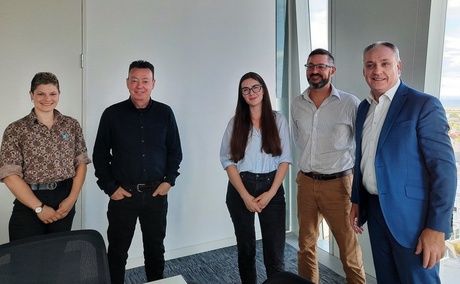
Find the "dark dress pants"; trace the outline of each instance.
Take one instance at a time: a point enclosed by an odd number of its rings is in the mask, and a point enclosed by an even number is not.
[[[71,210],[66,217],[55,222],[48,224],[43,223],[38,217],[35,211],[26,206],[16,199],[14,203],[12,214],[9,223],[9,237],[11,241],[34,236],[52,233],[63,232],[71,230],[75,212],[75,205]],[[72,184],[72,179],[68,179],[53,190],[38,190],[32,191],[42,203],[57,210],[59,208],[59,204],[66,198],[67,198],[71,190]]]
[[[112,283],[124,283],[125,269],[128,256],[128,251],[131,244],[135,229],[137,218],[139,218],[142,234],[147,281],[152,281],[164,278],[163,274],[165,261],[164,256],[165,251],[163,242],[166,234],[166,218],[168,206],[167,195],[152,197],[153,191],[143,192],[138,192],[134,190],[131,197],[126,197],[119,201],[110,200],[107,213],[109,225],[108,230],[108,257],[111,279]]]
[[[403,283],[428,283],[433,284],[440,283],[439,272],[440,264],[438,263],[431,269],[423,268],[422,263],[423,253],[416,255],[415,248],[407,248],[400,245],[393,236],[386,223],[380,206],[379,197],[375,195],[371,195],[369,202],[369,207],[368,226],[372,252],[376,272],[376,276],[378,283],[390,283],[394,284]]]
[[[257,283],[257,275],[255,258],[256,254],[256,246],[254,222],[255,214],[248,211],[242,199],[237,191],[229,181],[227,191],[226,202],[234,227],[236,237],[238,253],[238,262],[240,277],[243,284],[253,284]],[[258,215],[261,229],[264,261],[267,277],[284,270],[285,227],[286,209],[283,185],[281,185],[276,194],[262,212]],[[272,172],[267,174],[255,174],[247,172],[241,172],[240,176],[248,192],[254,197],[256,197],[270,189],[276,172]]]

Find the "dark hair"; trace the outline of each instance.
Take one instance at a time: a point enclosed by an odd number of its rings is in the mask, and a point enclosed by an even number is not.
[[[30,92],[33,93],[39,85],[43,85],[52,84],[57,87],[58,91],[59,92],[60,92],[60,88],[58,79],[57,78],[53,73],[49,72],[38,72],[40,73],[36,73],[31,82]]]
[[[364,49],[363,54],[363,59],[365,55],[365,54],[375,47],[378,46],[384,46],[389,48],[393,50],[394,52],[396,61],[400,61],[399,49],[398,48],[396,45],[390,42],[386,41],[378,41],[369,45]]]
[[[327,55],[329,58],[329,62],[332,64],[336,63],[335,62],[335,60],[331,53],[325,49],[319,48],[318,48],[314,50],[309,54],[307,61],[308,60],[314,55]]]
[[[248,72],[241,77],[238,87],[238,97],[232,134],[230,142],[230,153],[232,161],[237,162],[244,158],[248,137],[252,128],[252,124],[249,106],[243,97],[241,86],[242,82],[247,79],[253,79],[259,82],[262,86],[263,93],[262,104],[261,124],[262,146],[261,150],[268,154],[272,154],[274,156],[280,156],[282,153],[281,143],[278,129],[270,100],[269,91],[262,77],[254,72]]]
[[[154,78],[154,67],[150,62],[143,60],[139,60],[132,62],[129,66],[128,74],[134,68],[139,68],[143,69],[146,68],[151,70],[152,74],[152,78]]]

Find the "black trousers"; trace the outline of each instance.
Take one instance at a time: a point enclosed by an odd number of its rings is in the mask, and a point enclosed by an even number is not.
[[[107,214],[109,225],[107,234],[108,236],[108,257],[111,279],[112,283],[124,283],[125,269],[128,256],[128,251],[131,244],[138,217],[141,227],[144,250],[145,266],[147,281],[152,281],[164,278],[163,274],[165,262],[164,255],[165,250],[163,242],[166,234],[166,218],[168,206],[167,196],[152,196],[153,191],[143,192],[138,192],[133,189],[131,197],[126,197],[121,200],[110,200]]]
[[[68,231],[71,230],[75,212],[75,205],[66,217],[50,224],[43,223],[38,217],[35,211],[26,206],[16,199],[14,203],[12,214],[9,223],[9,235],[10,241],[12,241],[24,238],[45,234]],[[68,179],[66,182],[60,183],[56,189],[52,190],[35,190],[33,192],[37,197],[44,204],[57,210],[60,204],[70,193],[73,179]]]
[[[238,262],[240,277],[243,284],[257,284],[256,259],[256,250],[255,229],[254,225],[255,213],[248,211],[242,199],[237,191],[229,181],[227,191],[226,202],[234,227],[237,242],[238,254]],[[261,229],[264,261],[267,277],[269,277],[284,270],[285,226],[286,212],[286,208],[283,185],[281,185],[277,192],[268,205],[258,215]],[[276,172],[266,173],[268,174],[257,174],[246,172],[239,173],[246,188],[251,195],[256,197],[270,189]]]

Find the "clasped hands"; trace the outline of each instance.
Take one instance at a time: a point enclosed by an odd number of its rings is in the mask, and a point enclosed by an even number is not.
[[[273,197],[273,195],[272,195],[267,191],[255,198],[252,195],[248,194],[245,198],[244,196],[243,200],[248,211],[253,212],[261,213],[264,208],[266,207]]]
[[[44,223],[46,224],[50,224],[59,220],[65,218],[72,209],[75,203],[75,201],[73,201],[68,198],[65,198],[59,205],[58,209],[56,210],[50,206],[44,205],[41,212],[37,214],[38,218]]]

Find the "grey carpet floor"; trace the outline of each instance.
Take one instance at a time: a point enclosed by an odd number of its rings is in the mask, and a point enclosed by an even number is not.
[[[241,283],[239,278],[237,260],[237,254],[236,245],[228,247],[166,261],[164,275],[166,277],[170,277],[181,274],[188,284],[234,284]],[[320,272],[320,283],[324,284],[329,283],[346,283],[344,278],[322,264],[319,264]],[[125,280],[125,284],[136,284],[145,283],[146,279],[144,267],[137,267],[126,271]],[[285,267],[286,271],[297,273],[297,252],[295,248],[286,243],[285,252]],[[263,262],[261,242],[260,239],[257,243],[256,263],[258,274],[258,283],[262,283],[266,278],[265,268]]]

